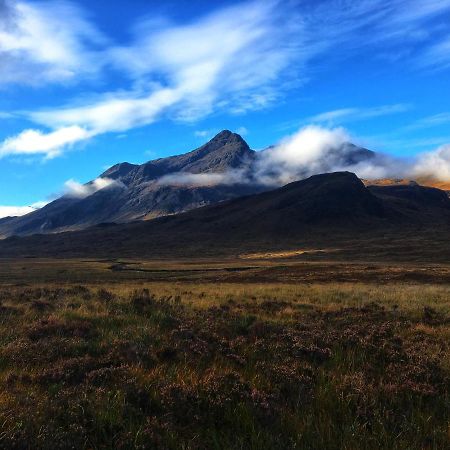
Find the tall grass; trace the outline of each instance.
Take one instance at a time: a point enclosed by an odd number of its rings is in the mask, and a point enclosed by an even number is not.
[[[299,284],[217,283],[213,284],[132,282],[126,284],[79,286],[38,285],[25,287],[12,286],[0,288],[0,448],[67,448],[256,449],[442,449],[450,447],[450,294],[448,285],[374,285],[358,283]]]

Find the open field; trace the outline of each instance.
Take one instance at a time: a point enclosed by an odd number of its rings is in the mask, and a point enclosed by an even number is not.
[[[275,255],[258,259],[160,261],[114,260],[0,260],[0,385],[0,448],[57,448],[242,449],[444,449],[450,447],[450,267],[446,265],[311,262]]]
[[[390,283],[394,282],[450,284],[450,263],[422,262],[371,261],[367,262],[357,262],[325,260],[305,260],[303,255],[293,258],[266,257],[264,253],[263,258],[217,258],[140,260],[136,259],[44,259],[31,258],[17,259],[0,259],[0,283],[10,285],[17,284],[56,283],[60,285],[77,283],[106,284],[170,282],[190,282],[213,283],[221,282],[240,283],[310,283],[351,282]]]

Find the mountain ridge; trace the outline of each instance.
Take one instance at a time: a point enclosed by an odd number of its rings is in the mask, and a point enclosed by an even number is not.
[[[0,238],[16,235],[24,236],[39,233],[54,233],[84,229],[100,223],[124,223],[140,220],[148,220],[163,216],[181,213],[204,206],[274,189],[280,186],[280,181],[270,184],[258,177],[261,160],[275,148],[271,147],[258,152],[253,151],[241,136],[229,130],[223,130],[205,144],[187,153],[149,161],[140,165],[124,162],[116,164],[105,171],[97,179],[83,185],[86,195],[64,195],[40,209],[21,217],[11,218],[0,221]],[[347,142],[338,147],[330,149],[328,156],[342,165],[356,165],[361,162],[369,161],[377,156],[375,152]],[[271,173],[272,166],[265,167],[270,178],[276,179],[277,171]],[[298,170],[297,179],[304,179],[308,173]],[[373,183],[365,184],[389,184],[385,182]]]
[[[187,153],[152,160],[140,165],[124,162],[116,164],[102,173],[99,178],[109,180],[108,186],[82,198],[66,195],[59,198],[33,213],[0,223],[0,237],[7,237],[13,235],[29,235],[37,233],[52,233],[82,229],[104,222],[124,223],[137,220],[146,220],[162,216],[175,214],[211,204],[271,189],[278,186],[265,185],[252,178],[257,152],[251,149],[241,136],[229,130],[223,130],[202,146]],[[372,156],[373,152],[348,143],[350,147],[349,158],[355,161]],[[224,179],[231,174],[239,175],[229,182],[214,182],[214,178],[223,175]],[[194,179],[177,185],[178,180],[187,176]],[[93,181],[84,185],[88,190],[94,185]]]
[[[443,233],[450,231],[450,200],[442,190],[420,186],[382,187],[367,187],[353,174],[346,171],[326,174],[316,175],[273,190],[238,198],[192,210],[185,213],[157,218],[149,221],[110,225],[97,225],[86,230],[49,235],[37,235],[25,237],[11,237],[0,242],[0,251],[3,256],[62,257],[162,257],[166,255],[187,256],[225,251],[266,250],[314,242],[316,245],[327,246],[332,244],[336,236],[344,235],[351,240],[357,235],[363,235],[368,242],[376,234],[389,235],[395,240],[407,232],[432,234],[437,230]]]
[[[0,223],[0,236],[6,237],[12,235],[28,235],[36,233],[50,233],[80,229],[104,222],[125,222],[148,219],[168,214],[173,214],[205,205],[247,194],[261,191],[263,187],[240,184],[213,186],[175,186],[168,184],[160,184],[156,181],[166,175],[176,175],[180,173],[221,173],[236,167],[244,168],[250,164],[255,153],[239,135],[225,129],[204,145],[188,153],[150,161],[138,166],[126,162],[116,164],[101,174],[99,178],[106,178],[115,182],[83,198],[66,195],[59,198],[33,213]],[[91,186],[92,181],[84,186]]]

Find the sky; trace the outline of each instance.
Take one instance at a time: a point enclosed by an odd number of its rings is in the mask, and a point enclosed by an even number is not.
[[[22,214],[42,205],[74,186],[92,180],[113,164],[124,161],[135,163],[186,152],[199,146],[223,129],[237,131],[255,151],[283,141],[311,125],[322,130],[343,133],[353,142],[395,157],[431,161],[450,177],[450,0],[304,0],[212,1],[95,0],[0,0],[0,216]]]

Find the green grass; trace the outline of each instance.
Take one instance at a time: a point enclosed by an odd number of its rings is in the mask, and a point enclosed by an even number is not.
[[[297,283],[231,283],[153,282],[133,281],[107,284],[92,283],[81,287],[71,283],[49,284],[36,283],[25,286],[4,285],[0,289],[0,448],[45,448],[126,449],[130,448],[187,449],[442,449],[450,447],[450,286],[443,284]]]

